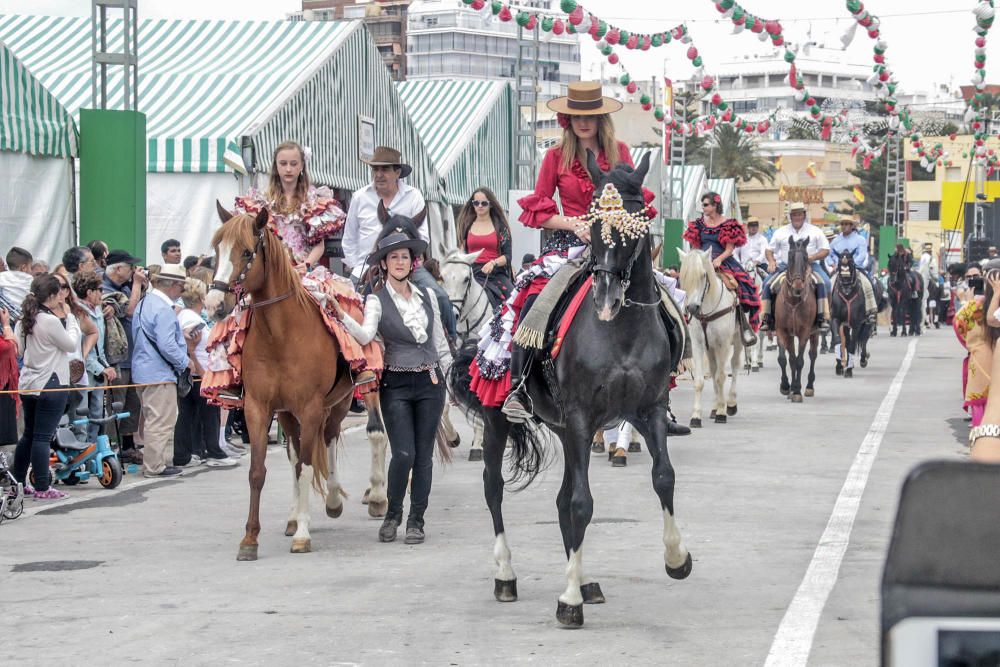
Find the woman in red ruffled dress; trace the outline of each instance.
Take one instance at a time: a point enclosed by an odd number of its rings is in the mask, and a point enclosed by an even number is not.
[[[376,380],[383,367],[382,350],[374,340],[363,347],[341,325],[329,300],[335,299],[344,311],[360,322],[363,318],[363,302],[348,279],[335,275],[318,263],[324,252],[325,240],[343,230],[346,215],[328,187],[311,187],[307,170],[308,154],[296,142],[288,141],[278,145],[273,156],[268,187],[265,192],[251,190],[249,194],[236,200],[236,213],[253,215],[266,208],[270,214],[268,226],[286,246],[306,289],[317,301],[328,316],[328,328],[338,341],[342,355],[356,373],[355,380],[361,393],[377,390]],[[240,356],[249,321],[249,310],[238,307],[234,313],[214,327],[208,343],[209,365],[203,378],[202,391],[209,399],[226,407],[240,407]]]
[[[518,322],[553,275],[566,263],[583,255],[590,240],[589,226],[578,230],[577,218],[588,213],[595,189],[585,165],[587,149],[594,152],[601,169],[607,171],[619,163],[633,164],[628,147],[616,139],[610,114],[621,109],[622,103],[602,95],[601,85],[596,82],[578,82],[569,84],[568,96],[552,99],[546,105],[556,113],[563,132],[561,143],[547,152],[542,161],[534,193],[518,200],[522,211],[519,219],[526,227],[545,229],[551,232],[539,258],[514,279],[514,290],[498,313],[481,331],[478,354],[470,369],[471,386],[485,407],[503,406],[503,411],[510,421],[523,421],[531,416],[527,401],[520,384],[531,354],[512,342],[513,332]],[[653,200],[653,192],[645,190],[647,204]],[[562,213],[553,198],[557,191],[562,208]]]
[[[744,269],[733,255],[736,248],[746,244],[747,237],[742,224],[737,220],[724,218],[722,200],[720,195],[714,192],[708,192],[701,197],[703,216],[689,223],[682,237],[697,249],[710,249],[713,257],[713,265],[716,269],[733,277],[737,284],[737,295],[743,339],[746,346],[751,346],[756,343],[755,335],[760,326],[760,314],[761,302],[754,280]]]

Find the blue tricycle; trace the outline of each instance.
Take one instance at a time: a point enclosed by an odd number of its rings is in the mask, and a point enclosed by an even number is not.
[[[87,424],[113,424],[130,416],[130,412],[119,412],[124,406],[116,401],[112,406],[113,414],[96,420],[82,415],[70,423],[68,416],[63,417],[51,444],[50,467],[53,482],[59,482],[71,486],[87,480],[92,476],[97,478],[102,487],[112,489],[119,485],[123,476],[121,462],[111,446],[109,437],[105,434],[99,435],[94,443],[87,442]],[[28,477],[34,487],[34,471]]]

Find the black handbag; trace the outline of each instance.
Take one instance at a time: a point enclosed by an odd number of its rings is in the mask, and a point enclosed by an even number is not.
[[[138,319],[139,324],[139,328],[143,335],[163,361],[172,369],[175,375],[177,396],[180,398],[184,398],[192,391],[194,383],[190,372],[190,368],[186,367],[181,371],[176,370],[159,349],[152,337],[150,337],[143,327],[140,319]],[[141,304],[139,310],[135,317],[141,318]]]

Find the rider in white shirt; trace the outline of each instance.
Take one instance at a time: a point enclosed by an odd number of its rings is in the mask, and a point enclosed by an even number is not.
[[[940,273],[937,259],[934,254],[932,243],[924,243],[922,247],[922,253],[919,261],[917,270],[923,279],[925,287],[922,300],[922,310],[925,320],[931,319],[928,309],[928,302],[930,285],[938,283]],[[935,302],[933,307],[937,307]],[[926,324],[931,324],[928,320]]]
[[[756,216],[749,216],[746,223],[747,229],[747,239],[746,243],[735,250],[735,255],[738,262],[745,268],[749,265],[756,267],[762,265],[766,265],[767,261],[766,252],[769,244],[768,240],[759,230],[760,225],[759,220]]]
[[[818,279],[816,286],[818,304],[817,313],[817,324],[822,331],[829,331],[829,309],[828,296],[830,288],[829,276],[821,264],[829,253],[829,243],[822,231],[807,221],[807,209],[804,203],[792,203],[789,209],[789,223],[775,231],[766,253],[770,276],[765,283],[762,292],[763,328],[773,330],[774,324],[772,310],[772,287],[783,274],[787,266],[790,241],[808,239],[808,259],[812,265],[812,272]]]

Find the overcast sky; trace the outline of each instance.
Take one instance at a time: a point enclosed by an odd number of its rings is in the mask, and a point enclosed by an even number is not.
[[[973,71],[974,21],[971,10],[978,3],[974,0],[947,2],[940,0],[873,0],[865,3],[869,10],[882,18],[883,35],[888,44],[888,63],[897,72],[902,88],[909,92],[927,91],[932,84],[967,84]],[[734,36],[730,22],[721,20],[711,0],[691,0],[668,2],[661,0],[593,0],[583,3],[587,10],[623,28],[648,32],[672,27],[686,20],[710,74],[717,63],[739,59],[748,54],[767,52],[768,48],[748,31]],[[751,11],[768,12],[765,17],[781,19],[789,41],[803,42],[811,30],[813,41],[840,46],[839,38],[852,23],[842,0],[745,0],[741,3]],[[278,19],[302,6],[298,0],[139,0],[140,18],[231,18]],[[643,53],[623,52],[622,61],[634,77],[647,78],[665,73],[675,79],[685,79],[692,73],[683,48],[673,44]],[[89,0],[1,0],[3,13],[88,16],[91,8]],[[847,55],[850,61],[871,65],[871,40],[859,30]],[[589,37],[584,37],[581,44],[585,75],[594,72],[602,59]],[[995,67],[1000,67],[1000,29],[988,47],[987,81],[1000,82],[1000,74],[991,75]]]

